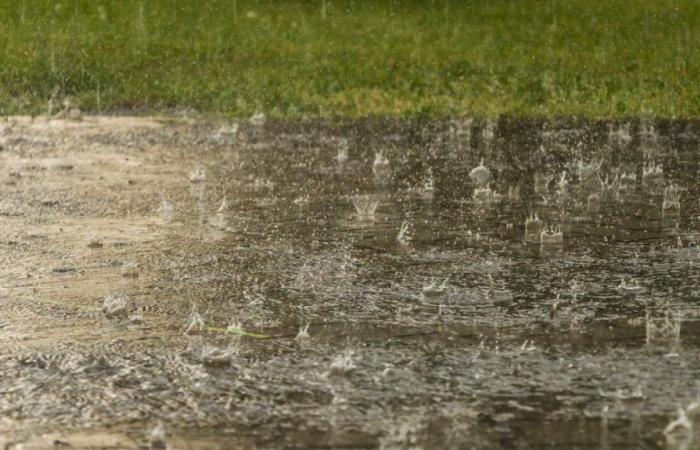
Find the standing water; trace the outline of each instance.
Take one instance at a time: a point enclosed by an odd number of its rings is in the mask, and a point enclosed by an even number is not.
[[[2,242],[2,411],[4,440],[31,448],[50,448],[58,442],[75,447],[214,447],[515,448],[694,448],[697,444],[700,358],[698,225],[699,123],[665,122],[642,128],[633,124],[574,122],[547,125],[519,121],[351,122],[336,125],[278,124],[259,115],[240,125],[125,118],[85,118],[80,122],[15,119],[3,127]]]

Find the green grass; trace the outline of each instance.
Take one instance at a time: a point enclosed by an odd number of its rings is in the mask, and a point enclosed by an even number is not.
[[[696,0],[427,0],[423,1],[335,0],[279,1],[265,0],[13,0],[0,3],[0,113],[41,113],[53,92],[74,97],[82,109],[90,111],[139,110],[159,111],[186,107],[214,115],[248,116],[257,111],[285,118],[344,116],[494,116],[498,115],[615,117],[648,114],[669,117],[688,117],[700,115],[700,3]]]

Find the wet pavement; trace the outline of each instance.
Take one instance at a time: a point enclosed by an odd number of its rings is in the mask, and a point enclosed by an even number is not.
[[[0,431],[6,448],[159,447],[151,432],[160,422],[169,448],[254,448],[693,449],[700,443],[700,312],[698,195],[700,122],[640,120],[625,122],[484,120],[224,123],[204,120],[88,117],[78,121],[12,118],[0,123],[0,211],[2,270],[0,274]]]

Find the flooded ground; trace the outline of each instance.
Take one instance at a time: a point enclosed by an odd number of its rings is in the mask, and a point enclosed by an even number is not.
[[[226,123],[121,117],[79,120],[9,119],[0,125],[2,266],[0,288],[0,430],[5,448],[102,447],[116,448],[159,447],[163,438],[170,448],[256,448],[692,449],[700,443],[700,296],[698,238],[699,123],[637,121],[632,123],[486,121],[307,123]]]

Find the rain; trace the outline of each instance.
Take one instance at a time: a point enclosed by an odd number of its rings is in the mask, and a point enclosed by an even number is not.
[[[0,214],[2,261],[0,276],[0,442],[7,448],[170,448],[587,449],[694,449],[700,441],[700,196],[700,125],[690,110],[602,114],[598,110],[530,109],[503,101],[510,81],[492,67],[482,103],[420,103],[412,106],[398,89],[390,102],[378,91],[353,103],[337,95],[333,103],[300,93],[295,104],[271,87],[255,95],[250,75],[228,74],[250,88],[244,93],[213,98],[194,87],[168,91],[165,71],[162,86],[150,78],[157,65],[139,67],[149,84],[109,84],[86,43],[79,77],[63,66],[73,53],[57,39],[47,48],[42,70],[65,75],[40,83],[21,70],[24,59],[12,60],[32,95],[0,93]],[[453,40],[461,19],[478,15],[478,6],[440,0],[424,7],[389,1],[375,8],[366,2],[265,5],[261,2],[217,1],[197,13],[187,6],[160,9],[149,2],[129,1],[129,22],[115,23],[115,5],[101,1],[90,7],[66,0],[48,8],[51,28],[66,20],[80,40],[102,35],[76,25],[86,13],[112,31],[127,26],[130,43],[167,65],[178,47],[157,47],[159,26],[210,20],[220,28],[192,28],[231,52],[223,36],[230,26],[260,64],[275,55],[256,35],[308,33],[305,18],[332,35],[333,26],[346,26],[358,17],[380,15],[387,28],[375,37],[378,51],[390,51],[403,26],[415,25],[411,7],[426,15],[421,27],[439,27],[441,39]],[[527,88],[549,98],[564,95],[555,70]],[[42,15],[23,3],[0,10],[21,28]],[[336,91],[354,71],[338,60],[327,68]],[[194,63],[177,63],[189,81],[213,55],[202,48]],[[547,33],[557,33],[558,6],[549,5]],[[503,5],[483,8],[520,17],[525,11]],[[432,83],[428,77],[410,85],[417,94]],[[315,68],[323,52],[300,57]],[[263,69],[267,83],[286,69]],[[379,83],[384,76],[368,69],[368,81]],[[287,51],[298,51],[298,42],[288,36]],[[308,89],[299,78],[288,89]],[[0,69],[3,82],[18,82]],[[398,71],[405,60],[391,61]]]

